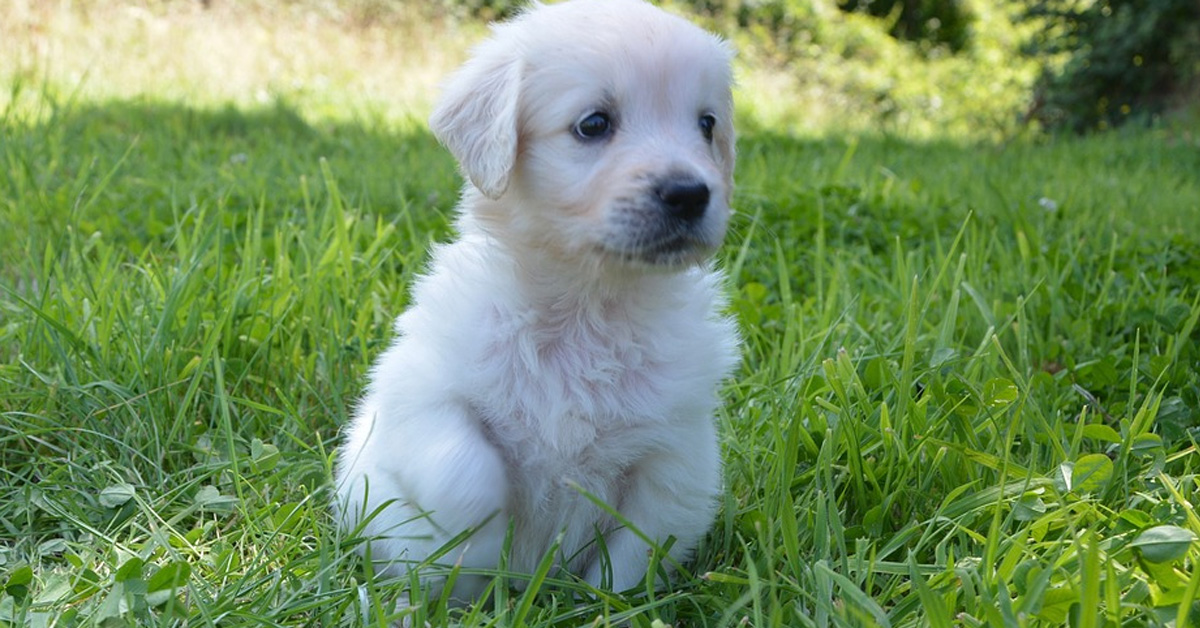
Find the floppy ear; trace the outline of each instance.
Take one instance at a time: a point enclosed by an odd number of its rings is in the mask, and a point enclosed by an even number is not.
[[[434,134],[458,160],[465,174],[482,193],[493,200],[500,197],[507,188],[516,159],[518,144],[518,112],[522,65],[515,48],[492,39],[476,49],[472,58],[450,78],[429,122]]]

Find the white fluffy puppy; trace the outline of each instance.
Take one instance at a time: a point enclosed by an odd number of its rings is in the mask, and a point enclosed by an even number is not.
[[[369,386],[346,435],[337,470],[338,509],[343,527],[363,526],[376,567],[397,576],[432,558],[473,568],[496,568],[511,527],[509,569],[531,573],[562,534],[557,563],[593,584],[624,591],[646,577],[650,548],[640,535],[665,546],[676,561],[687,556],[711,524],[722,477],[713,418],[717,387],[738,360],[736,327],[720,315],[722,275],[705,261],[724,239],[734,164],[729,48],[714,35],[639,0],[576,0],[562,4],[536,5],[495,31],[451,79],[431,119],[432,130],[457,158],[470,181],[463,194],[458,240],[436,248],[428,273],[413,286],[413,306],[396,320],[397,339],[375,365]],[[477,598],[485,578],[460,578],[454,597]],[[613,507],[636,531],[592,503],[582,491]],[[444,544],[466,532],[467,540],[439,556]]]

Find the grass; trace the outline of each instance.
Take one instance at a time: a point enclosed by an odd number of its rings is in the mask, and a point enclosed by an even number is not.
[[[736,220],[720,261],[730,272],[731,311],[747,336],[744,365],[727,387],[720,417],[727,481],[720,516],[689,571],[668,589],[607,593],[551,572],[523,592],[508,586],[521,574],[496,573],[495,606],[455,609],[431,599],[414,611],[414,625],[549,626],[826,626],[1195,625],[1200,619],[1199,518],[1200,320],[1200,157],[1193,140],[1158,128],[1081,138],[1026,138],[1006,144],[866,135],[792,136],[747,118],[741,129]],[[326,505],[338,432],[433,240],[446,239],[459,180],[453,162],[404,105],[330,108],[342,83],[315,94],[277,93],[265,102],[187,101],[152,83],[128,97],[81,88],[45,73],[10,73],[0,129],[0,222],[9,243],[0,250],[0,625],[379,625],[398,618],[397,598],[409,583],[378,580],[352,552],[358,540],[334,530]]]

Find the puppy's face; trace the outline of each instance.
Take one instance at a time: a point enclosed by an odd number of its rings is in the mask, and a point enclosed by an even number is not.
[[[435,134],[451,149],[482,196],[467,204],[492,234],[512,247],[533,247],[569,259],[677,268],[701,260],[720,244],[727,224],[734,160],[729,61],[732,53],[720,40],[687,22],[636,0],[576,0],[562,4],[536,7],[514,21],[496,27],[495,34],[452,79],[430,122]]]

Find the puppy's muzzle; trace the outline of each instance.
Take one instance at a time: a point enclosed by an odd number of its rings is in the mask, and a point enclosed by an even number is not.
[[[633,198],[625,199],[614,212],[602,247],[608,252],[617,254],[627,260],[659,266],[680,266],[698,262],[718,246],[723,235],[723,223],[717,215],[711,186],[695,174],[673,172],[655,177],[648,177],[643,193]]]

